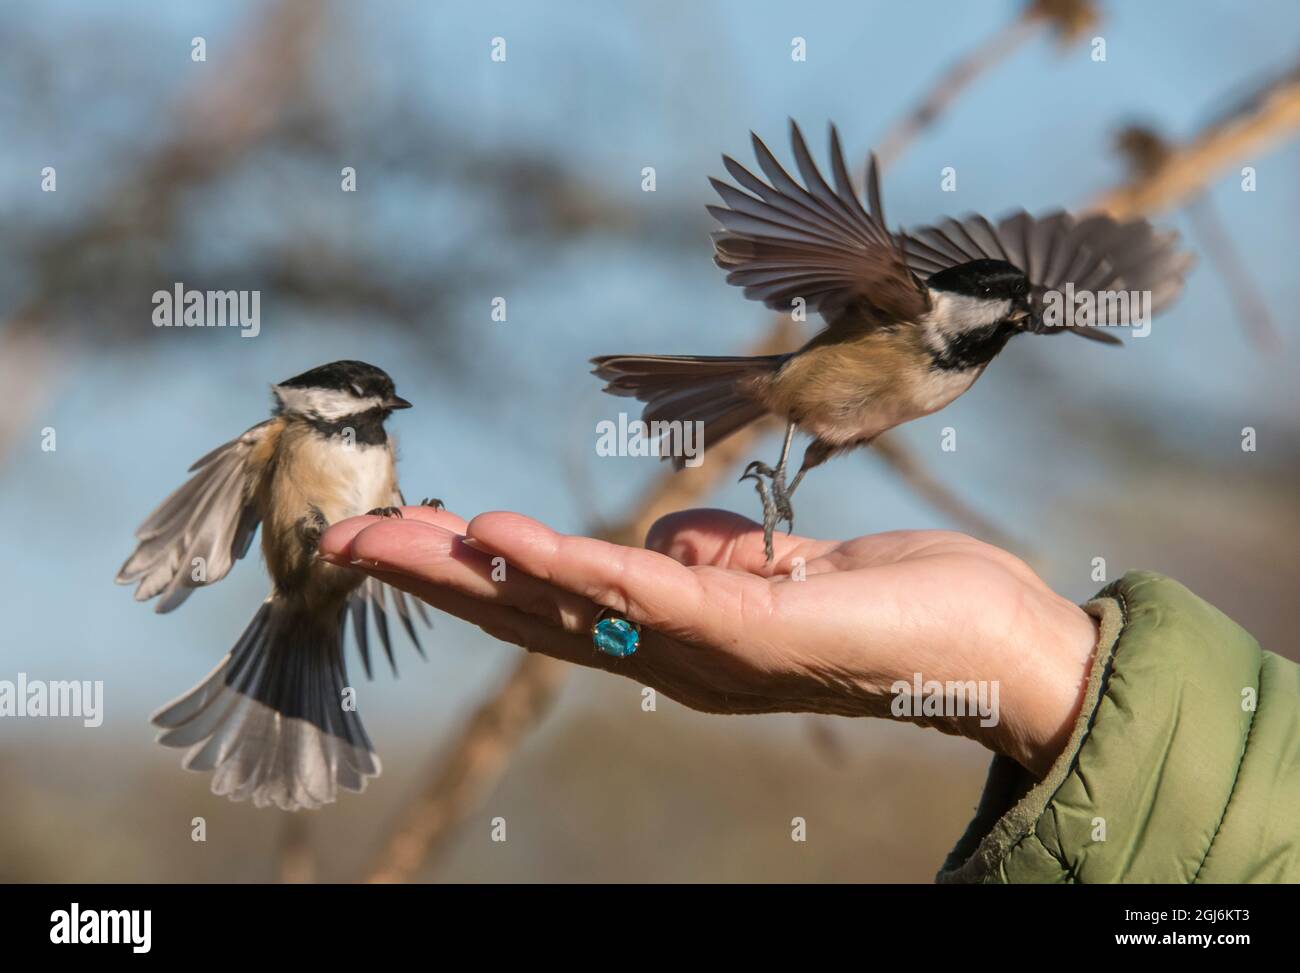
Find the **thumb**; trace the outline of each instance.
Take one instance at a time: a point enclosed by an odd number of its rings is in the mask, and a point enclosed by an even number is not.
[[[715,509],[693,509],[666,515],[654,523],[647,534],[645,545],[648,549],[664,554],[687,566],[713,566],[767,576],[788,574],[792,557],[813,558],[836,546],[835,542],[818,541],[796,536],[788,536],[779,531],[774,535],[774,557],[771,564],[766,563],[762,525],[732,512]]]

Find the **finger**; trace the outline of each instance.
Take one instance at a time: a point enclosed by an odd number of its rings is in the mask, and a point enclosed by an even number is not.
[[[460,535],[431,524],[414,521],[381,520],[363,527],[352,539],[345,556],[335,561],[373,573],[378,571],[405,575],[434,586],[445,587],[469,597],[521,610],[572,634],[588,632],[596,610],[590,601],[539,580],[508,564],[504,558],[467,545]]]
[[[468,521],[444,508],[436,508],[422,505],[408,506],[400,507],[403,519],[424,522],[463,534]]]
[[[402,507],[402,518],[384,518],[377,515],[364,515],[345,519],[330,526],[321,537],[317,546],[318,553],[327,560],[333,560],[336,556],[342,558],[347,552],[354,538],[363,530],[377,523],[403,523],[407,521],[439,527],[463,535],[467,521],[450,512],[421,506],[413,507]],[[347,564],[346,558],[340,562]]]
[[[732,646],[745,639],[749,622],[769,620],[775,610],[773,587],[766,580],[746,573],[709,568],[691,569],[660,553],[613,544],[583,536],[562,535],[536,521],[519,514],[499,512],[480,515],[469,522],[467,540],[505,558],[514,567],[606,608],[610,608],[635,622],[687,641]]]
[[[712,509],[694,509],[669,514],[655,522],[647,533],[646,547],[664,554],[688,566],[707,565],[757,574],[766,577],[791,574],[796,558],[803,558],[805,564],[839,547],[839,542],[817,540],[778,533],[773,536],[774,556],[771,563],[767,563],[762,526],[747,518],[731,512]]]
[[[617,673],[635,679],[640,677],[640,661],[635,657],[615,658],[596,651],[589,634],[572,634],[561,630],[530,614],[509,606],[487,602],[440,585],[424,581],[412,575],[366,568],[359,565],[359,569],[391,586],[420,599],[437,609],[474,625],[496,639],[566,662]]]

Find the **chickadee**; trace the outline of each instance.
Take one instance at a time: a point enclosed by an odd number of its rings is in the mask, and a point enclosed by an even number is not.
[[[867,209],[852,187],[835,127],[830,130],[833,189],[817,169],[797,125],[791,121],[791,138],[802,187],[790,176],[756,134],[751,140],[766,183],[726,155],[723,164],[741,188],[710,179],[725,205],[707,207],[724,229],[714,233],[715,261],[746,296],[785,312],[801,306],[819,312],[827,326],[799,350],[782,356],[740,357],[614,355],[593,359],[594,374],[608,382],[604,391],[645,401],[644,422],[700,421],[709,446],[770,413],[788,421],[777,467],[751,462],[740,479],[753,479],[763,504],[766,554],[772,560],[772,531],[781,520],[793,527],[792,495],[806,473],[839,452],[865,445],[890,428],[941,409],[967,390],[1015,334],[1072,332],[1096,340],[1119,343],[1104,327],[1130,323],[1129,303],[1096,302],[1086,326],[1054,327],[1043,312],[1062,295],[1149,292],[1151,312],[1162,309],[1178,295],[1193,258],[1176,249],[1177,232],[1158,233],[1145,221],[1118,222],[1102,214],[1077,218],[1059,210],[1036,218],[1019,210],[994,225],[978,214],[897,234],[889,232],[882,211],[877,161],[872,155],[867,172]],[[796,428],[813,437],[798,471],[787,487],[787,459]]]
[[[262,547],[274,588],[232,650],[201,683],[151,717],[165,746],[190,748],[183,765],[191,770],[214,770],[213,792],[289,810],[318,807],[335,800],[337,786],[359,792],[381,764],[345,690],[348,685],[343,653],[344,626],[349,612],[366,671],[370,675],[367,612],[373,611],[382,647],[393,664],[383,583],[315,558],[318,540],[329,524],[360,514],[400,515],[394,444],[383,426],[393,410],[409,408],[385,371],[360,361],[340,361],[318,367],[274,386],[274,416],[202,457],[190,468],[195,475],[168,497],[135,533],[140,543],[117,576],[118,584],[138,583],[136,601],[160,597],[155,611],[170,612],[196,589],[222,579],[248,550],[259,523],[263,524]],[[405,595],[392,589],[393,610],[422,655]],[[427,625],[428,619],[418,599],[414,607]]]

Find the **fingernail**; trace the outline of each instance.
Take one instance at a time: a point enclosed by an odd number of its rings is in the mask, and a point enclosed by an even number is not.
[[[317,559],[325,561],[332,564],[341,565],[347,563],[341,555],[327,552],[317,551],[315,555]]]

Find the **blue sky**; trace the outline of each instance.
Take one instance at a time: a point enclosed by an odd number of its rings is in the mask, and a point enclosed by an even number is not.
[[[503,154],[522,144],[546,151],[591,187],[635,212],[697,213],[698,242],[676,252],[629,234],[599,233],[544,252],[520,252],[473,199],[418,195],[408,183],[379,184],[360,166],[366,232],[392,231],[393,261],[427,245],[453,271],[458,259],[511,262],[508,324],[487,320],[492,287],[460,297],[444,322],[473,353],[449,369],[417,338],[264,300],[261,337],[151,330],[134,344],[62,347],[56,386],[0,471],[0,504],[8,540],[0,581],[10,606],[0,650],[0,677],[105,679],[109,729],[146,738],[148,712],[200,679],[233,642],[267,589],[256,557],[170,616],[156,616],[111,582],[139,521],[180,482],[191,460],[265,417],[269,384],[333,358],[360,357],[385,367],[417,408],[396,418],[407,495],[440,495],[461,513],[510,507],[578,531],[590,512],[572,490],[574,461],[603,513],[615,515],[659,469],[653,460],[595,461],[594,423],[618,410],[586,373],[586,357],[619,350],[725,354],[746,345],[768,321],[712,268],[703,208],[723,151],[748,164],[751,128],[786,158],[785,119],[798,118],[821,154],[828,119],[859,159],[950,60],[993,32],[1016,8],[1006,1],[879,3],[392,3],[338,6],[347,41],[321,70],[320,88],[350,112],[403,97],[436,114],[455,137]],[[1031,536],[1051,517],[1040,488],[1066,481],[1083,490],[1098,474],[1042,412],[1074,394],[1097,422],[1120,426],[1139,402],[1179,447],[1217,457],[1234,429],[1246,423],[1295,436],[1295,255],[1300,149],[1293,143],[1256,158],[1260,191],[1243,194],[1229,175],[1211,196],[1290,340],[1281,356],[1261,357],[1243,338],[1222,283],[1202,262],[1178,307],[1122,352],[1068,341],[1015,346],[959,404],[904,431],[922,458],[981,510]],[[1149,118],[1175,139],[1195,131],[1231,94],[1296,56],[1300,11],[1292,0],[1165,2],[1104,4],[1108,61],[1093,63],[1084,44],[1062,51],[1041,36],[979,83],[886,174],[886,213],[903,224],[946,213],[1081,204],[1122,175],[1108,142],[1116,123]],[[61,182],[49,219],[73,219],[133,157],[131,146],[164,137],[173,98],[203,70],[217,76],[251,4],[59,2],[8,8],[0,17],[57,47],[69,36],[104,36],[99,56],[73,44],[55,79],[68,87],[67,114],[7,134],[0,160],[0,213],[30,204],[39,168],[57,159]],[[365,693],[385,702],[362,710],[376,738],[450,720],[515,654],[454,620],[438,619],[428,664],[404,649],[400,684],[383,675]],[[840,458],[801,487],[800,530],[825,536],[946,523],[873,461]],[[259,222],[335,217],[284,170],[254,175],[294,212],[277,211],[263,191],[237,189],[199,202],[213,260]],[[749,486],[729,486],[711,502],[753,514],[757,503]],[[966,449],[951,457],[937,451],[938,429],[957,423]],[[1053,580],[1070,597],[1086,597],[1090,582],[1063,569]],[[957,194],[939,192],[939,170],[951,164],[960,173]],[[1052,402],[1019,381],[1027,369],[1045,375]],[[189,38],[208,37],[208,64],[189,61]],[[659,174],[656,194],[640,192],[640,170],[652,164]],[[491,37],[507,38],[507,63],[488,60]],[[57,429],[58,452],[40,451],[39,429]],[[790,61],[793,36],[807,38],[808,62]],[[13,732],[76,732],[28,723]]]

